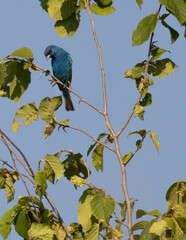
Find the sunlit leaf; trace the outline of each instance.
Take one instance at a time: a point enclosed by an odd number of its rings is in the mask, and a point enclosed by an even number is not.
[[[100,144],[98,144],[95,149],[92,153],[92,160],[93,158],[92,164],[98,172],[99,170],[103,171],[103,146]]]
[[[15,224],[15,229],[17,233],[25,239],[28,239],[28,231],[31,225],[30,218],[29,220],[28,214],[26,208],[22,208],[22,209],[19,213],[16,219]]]
[[[30,48],[24,47],[20,49],[14,51],[10,56],[14,57],[18,57],[23,58],[29,60],[29,59],[33,59],[33,54]]]
[[[35,181],[37,185],[36,194],[39,194],[37,195],[41,198],[44,194],[47,188],[46,177],[47,179],[47,173],[43,170],[39,171],[38,171],[35,177]]]
[[[143,63],[139,63],[137,64],[136,64],[134,68],[130,70],[127,70],[125,73],[124,78],[130,78],[134,79],[142,77],[141,76],[141,74],[145,72],[145,64]]]
[[[5,188],[7,199],[8,204],[10,202],[14,199],[15,189],[13,182],[13,181],[12,177],[8,174],[7,173],[5,184]]]
[[[12,128],[14,132],[17,132],[20,125],[24,123],[25,125],[26,126],[27,126],[33,122],[33,121],[37,121],[38,119],[38,110],[37,106],[33,103],[29,103],[25,105],[20,108],[19,108],[14,117],[13,124],[12,123]],[[25,120],[18,122],[16,122],[16,119],[20,119],[18,118],[23,119],[21,118],[26,118]]]
[[[142,221],[138,222],[132,226],[132,231],[135,231],[141,229],[145,229],[147,225],[149,222],[147,221]]]
[[[98,240],[99,238],[99,229],[100,225],[99,227],[100,224],[98,223],[94,223],[90,229],[85,233],[85,239],[88,240]]]
[[[11,207],[7,212],[5,212],[0,221],[0,233],[4,239],[4,240],[8,237],[10,233],[15,219],[20,210],[20,205],[19,204],[15,205],[12,209]]]
[[[45,224],[41,223],[32,223],[31,227],[28,232],[29,239],[34,240],[36,239],[41,240],[52,240],[53,238],[54,232],[55,231],[50,228],[50,227]]]
[[[29,84],[31,80],[30,74],[31,75],[29,70],[28,69],[24,70],[24,65],[22,62],[12,61],[7,63],[6,62],[6,67],[4,79],[5,86],[3,90],[5,90],[6,93],[7,91],[7,97],[11,99],[17,103],[18,105],[20,100],[20,99],[28,87]]]
[[[77,176],[73,176],[72,178],[71,176],[70,182],[76,186],[82,187],[86,184],[88,183],[82,178]]]
[[[60,96],[51,98],[48,97],[44,98],[41,102],[39,108],[39,112],[38,112],[40,116],[43,120],[44,121],[49,123],[53,123],[53,122],[55,118],[56,117],[54,112],[62,105],[62,97]]]
[[[98,194],[92,199],[91,203],[91,207],[93,215],[99,220],[103,220],[107,222],[108,222],[112,214],[114,213],[115,209],[115,204],[116,204],[114,199],[113,199],[109,196],[102,196],[101,194]]]
[[[149,230],[149,233],[153,233],[159,236],[160,236],[165,232],[168,227],[167,222],[165,220],[161,220],[157,222],[155,222],[153,223]]]
[[[157,133],[155,132],[151,132],[150,137],[151,138],[153,142],[156,147],[156,148],[159,153],[160,145],[160,144],[158,140],[157,139]]]
[[[132,132],[130,132],[128,133],[127,138],[131,135],[134,134],[138,134],[142,137],[144,137],[147,133],[148,132],[144,129],[141,130]]]
[[[56,155],[46,154],[45,156],[45,160],[50,166],[55,175],[57,180],[61,178],[63,175],[64,170],[64,166],[60,160],[59,157],[55,156]]]
[[[68,36],[69,38],[72,37],[73,37],[79,26],[80,20],[79,14],[77,14],[74,12],[69,18],[62,20],[58,20],[55,25],[55,27],[56,33],[60,36],[64,37]]]
[[[139,23],[136,30],[133,33],[132,39],[133,43],[133,46],[141,45],[142,44],[149,39],[150,34],[155,30],[158,21],[158,17],[157,14],[152,14],[142,19]]]
[[[90,188],[86,190],[85,190],[79,200],[78,213],[78,219],[80,223],[85,231],[86,232],[90,229],[95,221],[96,221],[92,214],[91,206],[90,204],[94,197],[96,193],[94,189]]]
[[[136,2],[139,6],[141,10],[141,5],[143,4],[143,0],[136,0]]]
[[[127,164],[127,163],[133,154],[131,151],[130,153],[126,154],[122,159],[123,164]]]
[[[162,55],[167,52],[169,52],[167,50],[157,47],[155,49],[154,47],[151,51],[152,59],[151,57],[150,61],[153,62],[157,59]]]
[[[106,7],[101,7],[97,4],[94,3],[90,6],[90,10],[95,14],[105,16],[111,14],[115,11],[114,7],[111,5],[110,5]]]
[[[141,105],[135,105],[135,108],[134,112],[135,116],[140,116],[138,117],[142,120],[144,120],[144,116],[145,110]]]
[[[159,0],[159,2],[172,12],[175,16],[181,25],[185,25],[186,23],[186,5],[185,0]]]

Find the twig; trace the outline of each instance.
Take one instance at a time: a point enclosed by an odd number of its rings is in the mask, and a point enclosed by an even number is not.
[[[123,225],[128,228],[128,225],[123,222],[118,216],[115,211],[114,215],[115,213],[115,216],[119,222]]]
[[[17,161],[20,162],[22,161],[18,158],[17,154],[13,151],[13,150],[7,143],[3,136],[0,137],[1,140],[5,145],[8,149],[10,153],[14,166],[14,167],[16,171],[19,175],[24,185],[27,192],[32,203],[36,214],[37,220],[40,224],[40,221],[37,210],[36,209],[34,202],[28,188],[26,183],[19,171],[16,165],[15,159],[14,159],[13,155],[14,155]]]
[[[66,233],[69,239],[72,240],[73,240],[73,238],[69,231],[68,230],[65,224],[58,211],[56,207],[55,206],[47,193],[46,191],[44,195],[47,200],[56,214],[56,216],[57,216],[62,227]]]
[[[18,152],[22,155],[23,159],[25,162],[27,166],[26,168],[26,166],[22,164],[23,166],[33,178],[35,175],[28,161],[23,153],[13,142],[0,128],[0,133],[9,141]]]
[[[166,212],[163,216],[162,219],[163,219],[167,216],[173,205],[175,201],[176,197],[178,193],[178,188],[181,181],[179,180],[177,181],[176,190],[174,196],[170,205],[169,206],[168,210]]]
[[[125,167],[123,163],[118,141],[118,137],[115,133],[110,122],[108,115],[107,107],[106,88],[105,76],[102,59],[101,51],[100,46],[98,42],[95,30],[94,22],[91,15],[90,10],[89,0],[87,0],[87,9],[88,13],[92,26],[93,35],[95,40],[98,51],[99,57],[100,66],[102,75],[103,95],[104,109],[104,116],[106,125],[108,129],[112,135],[114,142],[115,146],[115,150],[117,157],[119,161],[122,174],[122,185],[126,202],[127,207],[128,223],[128,229],[130,240],[134,240],[133,234],[131,230],[132,226],[132,215],[130,201],[127,187],[126,176],[126,172]]]
[[[79,98],[80,100],[81,101],[85,103],[95,110],[102,115],[103,115],[103,112],[93,105],[84,99],[77,93],[69,87],[68,87],[60,81],[53,75],[49,72],[47,74],[51,76],[51,77],[54,79],[49,81],[59,84],[60,84],[71,92]],[[47,71],[37,65],[36,64],[32,64],[39,69],[44,72],[45,72]]]
[[[7,135],[6,136],[2,130],[0,130],[1,135],[0,138],[0,139],[5,145],[8,149],[11,155],[13,161],[15,162],[13,157],[12,154],[13,154],[20,163],[22,162],[18,157],[14,151],[9,147],[4,138],[5,137],[15,148],[22,156],[24,160],[27,164],[29,167],[31,173],[33,173],[34,174],[30,174],[26,167],[23,163],[21,164],[28,172],[32,177],[34,180],[35,176],[35,175],[25,156],[22,152],[10,139]],[[65,224],[56,207],[55,206],[46,191],[45,193],[45,197],[51,206],[56,215],[59,219],[59,221],[62,227],[66,233],[70,240],[73,240],[73,238],[67,228]],[[31,199],[33,206],[35,206],[33,201],[28,189],[26,183],[21,175],[25,176],[19,172],[16,166],[15,168],[23,182],[28,193],[30,199]],[[35,207],[36,215],[38,215],[36,209],[36,207]],[[30,181],[30,179],[28,176],[27,179],[28,177]],[[35,182],[34,185],[35,187]]]
[[[90,134],[83,130],[75,127],[73,127],[69,125],[63,125],[59,123],[59,122],[55,120],[55,121],[58,125],[62,127],[66,127],[71,129],[76,130],[83,133],[89,137],[94,141],[100,144],[110,150],[114,152],[115,152],[115,150],[104,143],[96,139],[90,135]]]

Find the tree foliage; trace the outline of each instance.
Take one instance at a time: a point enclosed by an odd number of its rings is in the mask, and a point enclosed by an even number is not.
[[[92,165],[96,171],[103,171],[104,152],[105,148],[115,153],[121,166],[122,176],[125,177],[125,167],[133,158],[139,150],[143,148],[143,141],[149,136],[158,152],[160,148],[157,133],[150,130],[142,129],[129,132],[127,137],[136,135],[140,138],[136,141],[136,146],[133,152],[129,152],[122,156],[118,144],[118,139],[133,115],[144,121],[145,112],[152,103],[152,96],[150,88],[158,78],[166,77],[177,69],[177,65],[169,58],[162,58],[165,53],[170,52],[154,44],[153,38],[159,21],[169,31],[172,44],[178,39],[179,35],[177,31],[167,24],[167,20],[170,15],[175,16],[181,26],[186,26],[186,0],[159,0],[160,6],[158,10],[145,17],[138,23],[136,28],[133,32],[132,41],[134,47],[150,40],[148,57],[125,72],[124,77],[134,81],[139,92],[139,96],[129,117],[117,134],[113,129],[107,115],[107,102],[104,100],[104,112],[98,109],[85,100],[87,104],[105,117],[108,132],[99,134],[97,138],[91,136],[82,129],[76,129],[90,137],[94,142],[87,150],[87,156],[63,149],[52,155],[47,153],[38,163],[38,172],[34,173],[30,164],[21,151],[4,132],[0,129],[0,139],[10,152],[12,163],[2,162],[7,166],[0,169],[0,188],[5,189],[8,203],[14,200],[15,188],[15,182],[21,180],[26,188],[28,196],[19,197],[17,204],[4,213],[0,221],[0,233],[3,239],[7,239],[14,225],[15,231],[24,239],[30,239],[50,240],[57,239],[62,240],[69,239],[96,240],[100,238],[107,239],[123,239],[127,231],[131,240],[144,240],[185,239],[186,231],[186,182],[179,180],[169,188],[166,195],[167,211],[163,213],[156,209],[150,212],[140,209],[136,211],[136,220],[147,215],[149,220],[141,220],[132,225],[132,217],[135,200],[129,198],[125,181],[121,182],[126,199],[120,203],[98,186],[94,186],[90,179],[91,172],[86,163],[86,157],[92,157]],[[114,12],[114,2],[110,0],[95,0],[91,2],[83,0],[40,0],[41,6],[49,15],[51,19],[56,21],[54,26],[58,35],[72,37],[79,28],[81,11],[88,11],[89,17],[93,24],[92,13],[104,16]],[[0,96],[8,98],[19,104],[20,99],[27,90],[31,81],[31,72],[40,71],[46,73],[46,71],[36,64],[32,51],[27,46],[6,55],[0,62]],[[20,107],[16,113],[13,120],[12,129],[15,133],[19,130],[19,126],[24,123],[26,127],[36,121],[42,121],[46,124],[43,131],[46,139],[57,129],[74,128],[68,124],[69,119],[57,119],[55,112],[64,104],[60,95],[52,98],[44,97],[38,106],[33,102]],[[76,189],[85,188],[78,203],[78,223],[74,222],[67,227],[47,192],[48,182],[55,184],[64,177],[73,184]],[[21,162],[26,172],[28,178],[35,188],[35,195],[31,196],[22,174],[17,166],[16,161]],[[93,31],[102,65],[100,48],[93,26]],[[47,209],[42,201],[45,197],[52,209]],[[51,82],[60,84],[59,80],[49,73],[52,78]],[[137,5],[142,8],[143,0],[136,0]],[[83,99],[71,89],[68,89],[81,99]],[[141,230],[139,234],[135,234],[136,230]],[[118,206],[122,212],[117,213]]]

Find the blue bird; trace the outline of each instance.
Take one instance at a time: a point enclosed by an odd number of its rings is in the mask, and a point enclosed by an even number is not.
[[[72,79],[72,60],[69,53],[64,50],[64,49],[54,45],[49,45],[45,50],[44,54],[47,59],[52,58],[51,63],[53,71],[53,75],[60,81],[65,85],[65,86],[63,86],[60,84],[58,84],[59,89],[62,91],[64,97],[65,103],[65,109],[68,111],[74,111],[75,109],[74,107],[71,99],[69,90],[66,88],[64,87],[67,86],[68,88],[69,87]]]

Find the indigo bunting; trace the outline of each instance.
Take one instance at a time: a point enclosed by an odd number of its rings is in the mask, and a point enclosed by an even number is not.
[[[57,46],[51,45],[45,49],[45,50],[44,54],[47,59],[52,58],[51,63],[53,71],[53,75],[66,86],[61,85],[63,84],[58,84],[59,89],[62,91],[64,97],[65,103],[65,109],[68,111],[74,111],[75,109],[72,102],[69,91],[65,86],[69,87],[70,84],[72,79],[72,60],[69,53],[64,50],[64,49]]]

